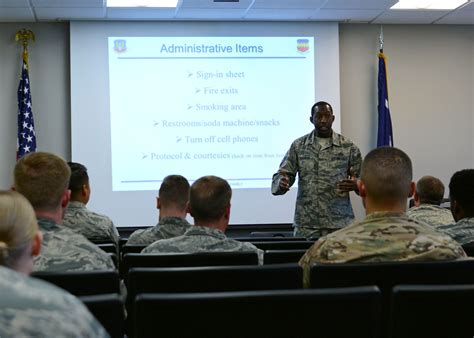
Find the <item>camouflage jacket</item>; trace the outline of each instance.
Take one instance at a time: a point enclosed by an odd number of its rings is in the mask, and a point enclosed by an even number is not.
[[[102,327],[79,300],[70,294],[48,283],[24,275],[4,267],[0,267],[0,337],[105,337],[109,336]]]
[[[460,220],[457,223],[438,227],[438,230],[442,231],[450,236],[460,244],[462,245],[474,242],[474,216],[469,218],[464,218]]]
[[[446,225],[454,223],[454,219],[450,210],[437,205],[427,204],[422,204],[418,207],[414,207],[410,208],[407,212],[407,216],[418,220],[426,223],[436,228],[442,225]]]
[[[257,252],[259,259],[259,264],[263,264],[263,251],[259,249],[250,243],[242,242],[226,237],[226,235],[217,229],[201,226],[191,226],[183,235],[168,239],[158,240],[141,251],[144,253],[184,253],[207,252],[234,252],[238,251],[253,252]]]
[[[280,171],[286,172],[289,176],[290,186],[295,182],[296,175],[298,174],[298,190],[293,227],[301,226],[312,228],[342,228],[353,221],[354,216],[348,192],[338,192],[335,187],[339,181],[348,178],[348,171],[352,167],[354,173],[359,177],[362,159],[360,151],[357,146],[348,139],[334,132],[330,141],[325,147],[321,147],[315,139],[314,131],[294,141],[280,164],[279,172],[273,175],[272,188],[272,194],[277,195],[284,193],[280,190],[279,185],[281,178]]]
[[[427,224],[410,218],[404,213],[374,212],[361,221],[356,222],[345,228],[321,238],[304,254],[299,263],[304,268],[304,285],[309,287],[309,275],[311,265],[315,263],[328,263],[369,262],[422,260],[423,261],[456,259],[467,256],[461,246],[448,236],[437,231]]]
[[[111,219],[107,216],[101,215],[87,209],[85,204],[75,201],[70,202],[66,210],[62,225],[84,236],[91,241],[99,240],[100,241],[111,241],[118,245],[119,241],[119,234]]]
[[[40,254],[34,261],[34,271],[40,271],[63,272],[69,271],[104,270],[116,269],[109,255],[88,240],[83,236],[55,223],[53,220],[45,219],[38,219],[38,223],[43,236],[43,242]]]
[[[150,244],[158,240],[170,238],[182,235],[192,226],[186,220],[179,217],[163,217],[156,226],[143,230],[137,230],[131,234],[126,244]]]

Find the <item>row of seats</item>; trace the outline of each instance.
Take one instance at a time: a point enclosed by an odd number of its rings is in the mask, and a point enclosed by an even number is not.
[[[311,270],[311,286],[317,290],[372,285],[377,286],[382,309],[378,310],[380,329],[385,333],[394,331],[392,320],[400,320],[400,315],[394,316],[395,309],[394,294],[397,285],[407,284],[424,285],[421,290],[423,294],[415,297],[407,296],[407,302],[412,302],[415,308],[422,308],[427,312],[449,310],[463,318],[465,312],[472,316],[470,302],[474,291],[470,289],[474,282],[474,260],[442,262],[411,262],[358,264],[339,264],[315,265]],[[302,272],[300,267],[295,264],[282,265],[210,266],[205,267],[153,268],[131,268],[127,279],[129,315],[136,328],[142,327],[141,321],[145,315],[139,312],[137,302],[145,295],[157,293],[159,297],[165,296],[172,297],[176,296],[187,298],[186,294],[196,294],[259,291],[271,293],[281,289],[301,291]],[[45,279],[62,287],[79,296],[92,296],[97,293],[118,295],[119,289],[119,277],[116,271],[100,272],[77,272],[65,274],[57,274],[35,273],[36,277]],[[430,298],[433,293],[441,292],[437,288],[429,289],[438,284],[445,285],[442,294],[446,294],[445,298]],[[96,315],[111,333],[123,324],[116,323],[110,327],[106,325],[115,322],[102,319]],[[297,303],[288,306],[291,311],[286,310],[286,315],[298,314],[302,311]],[[344,305],[339,312],[329,312],[344,323]],[[149,325],[158,325],[157,319],[162,317],[154,317],[156,321],[151,321]],[[463,337],[449,334],[442,337]],[[425,332],[416,329],[417,336]],[[107,311],[106,318],[115,311]],[[117,305],[117,299],[108,301]],[[455,325],[466,326],[464,321]],[[200,313],[199,318],[208,318]],[[448,300],[453,293],[453,301]],[[241,321],[241,316],[233,319]],[[429,337],[441,337],[433,334]],[[279,319],[274,322],[280,324]],[[446,325],[450,324],[442,321]]]
[[[254,241],[256,240],[249,241],[243,240],[242,241],[248,242],[254,245],[258,248],[262,250],[293,250],[297,249],[306,250],[314,244],[314,241],[309,241],[305,239],[286,239],[282,240],[271,239],[267,239]],[[120,251],[122,255],[128,253],[139,253],[149,245],[135,244],[126,244],[122,246]],[[116,249],[114,245],[110,243],[103,243],[98,245],[99,247],[108,252],[115,252]]]
[[[474,296],[474,285],[398,285],[391,292],[392,301],[388,310],[390,314],[387,327],[384,327],[382,296],[377,286],[342,288],[291,290],[177,294],[141,294],[137,296],[134,306],[135,319],[134,324],[135,337],[225,337],[229,338],[256,337],[277,337],[372,338],[388,337],[393,338],[465,338],[474,336],[471,306]]]

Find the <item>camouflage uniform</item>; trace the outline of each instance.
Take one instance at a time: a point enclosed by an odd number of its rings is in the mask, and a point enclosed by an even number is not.
[[[315,237],[342,228],[353,221],[354,216],[348,192],[338,192],[336,186],[339,181],[348,178],[348,173],[351,166],[355,175],[359,177],[362,159],[360,151],[356,145],[343,136],[334,132],[325,146],[318,142],[314,131],[294,141],[281,162],[279,170],[288,174],[290,186],[294,183],[297,173],[299,177],[298,191],[293,225],[295,229],[295,235],[311,237],[314,232]],[[282,176],[277,173],[273,175],[272,190],[273,195],[279,195],[283,193],[279,187]]]
[[[143,230],[137,230],[131,234],[126,244],[150,244],[158,240],[170,238],[183,235],[191,226],[186,220],[179,217],[163,217],[156,226]]]
[[[427,204],[422,204],[418,207],[414,207],[410,208],[407,212],[407,216],[426,223],[436,228],[442,225],[446,225],[454,223],[454,219],[450,210],[437,205]]]
[[[24,275],[4,267],[0,267],[0,337],[109,337],[102,327],[78,299],[64,291],[50,284]]]
[[[474,217],[467,217],[469,218],[464,218],[458,221],[457,223],[449,225],[441,226],[437,229],[449,235],[460,244],[462,245],[474,242]]]
[[[106,216],[98,214],[87,209],[85,204],[77,201],[69,202],[68,208],[67,206],[62,225],[84,236],[91,241],[111,241],[118,245],[119,241],[119,234],[111,219]]]
[[[226,235],[217,229],[201,226],[192,226],[181,236],[157,241],[142,250],[142,253],[184,253],[207,252],[236,252],[240,251],[249,252],[255,252],[258,254],[259,264],[263,264],[263,251],[257,248],[252,243],[242,242],[226,237]]]
[[[105,270],[116,269],[109,255],[88,240],[83,236],[57,224],[53,220],[45,219],[38,219],[38,223],[43,236],[43,242],[40,254],[34,261],[34,271],[41,271],[60,272],[73,271],[96,270]]]
[[[299,263],[304,268],[304,286],[309,287],[310,266],[315,263],[328,263],[369,262],[423,260],[423,261],[455,259],[466,256],[461,246],[448,236],[437,231],[427,224],[410,218],[405,213],[375,212],[366,217],[363,221],[356,222],[347,227],[320,239],[304,254]]]

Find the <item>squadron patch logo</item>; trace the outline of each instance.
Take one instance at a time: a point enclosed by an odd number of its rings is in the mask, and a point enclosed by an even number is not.
[[[297,51],[301,53],[305,53],[309,51],[309,40],[307,39],[298,39],[297,42]]]

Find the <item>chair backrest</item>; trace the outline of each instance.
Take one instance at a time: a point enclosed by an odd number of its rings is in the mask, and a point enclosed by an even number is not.
[[[104,294],[106,295],[83,296],[78,298],[87,306],[89,310],[102,325],[112,338],[123,338],[125,333],[125,318],[124,305],[121,296],[117,294]]]
[[[264,252],[264,264],[274,264],[291,263],[295,263],[299,262],[299,261],[306,251],[307,250],[301,249],[294,250],[268,250]]]
[[[121,250],[122,256],[128,253],[139,253],[145,248],[149,245],[146,244],[126,244],[122,246]]]
[[[466,253],[469,257],[474,257],[474,242],[472,242],[462,245],[462,247]]]
[[[168,294],[141,294],[136,297],[135,308],[135,329],[136,337],[152,337],[158,333],[164,337],[225,337],[229,338],[246,337],[324,337],[331,338],[362,337],[366,338],[379,337],[378,325],[380,301],[380,291],[375,287],[344,288],[342,289],[255,291],[212,293]]]
[[[105,270],[103,271],[75,271],[62,273],[40,272],[36,272],[32,274],[32,277],[38,278],[49,282],[77,296],[83,296],[103,294],[114,293],[120,293],[120,284],[118,272],[114,270]]]
[[[99,248],[108,253],[113,253],[117,254],[117,248],[115,244],[111,243],[98,243],[100,244],[96,244]]]
[[[133,300],[136,294],[143,293],[156,293],[203,292],[243,291],[258,290],[295,289],[302,288],[302,269],[296,264],[274,264],[276,265],[261,266],[255,265],[233,266],[159,268],[133,268],[129,270],[127,283],[129,298]]]
[[[232,238],[239,241],[248,242],[285,242],[289,241],[290,242],[294,242],[301,241],[305,242],[309,241],[306,238],[302,237],[255,237],[251,236],[253,237],[238,237]]]
[[[258,258],[257,253],[253,252],[204,252],[200,253],[159,254],[138,254],[130,253],[124,255],[120,267],[121,267],[122,275],[125,276],[130,268],[137,267],[181,267],[204,266],[246,265],[258,265]]]
[[[365,285],[377,285],[383,293],[389,294],[394,285],[405,284],[467,284],[474,283],[474,260],[469,260],[446,261],[416,262],[397,262],[332,264],[316,264],[311,269],[311,287],[315,288],[334,287],[345,287]]]
[[[452,337],[461,338],[474,336],[474,329],[472,305],[474,302],[474,285],[402,285],[394,287],[392,295],[389,337],[394,338],[411,338]]]
[[[315,243],[311,241],[302,241],[296,240],[298,241],[252,241],[250,242],[258,248],[262,250],[288,250],[303,249],[305,250],[311,247]]]

